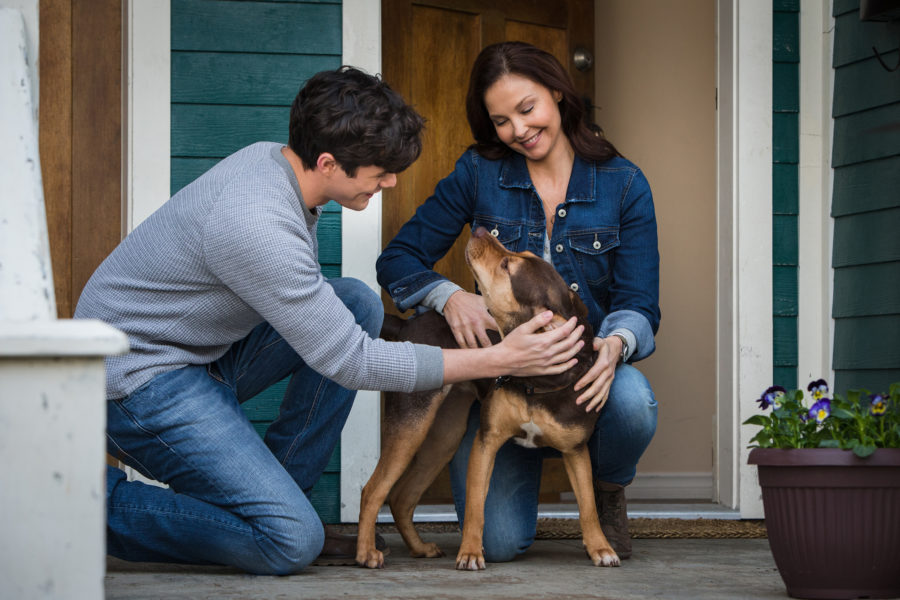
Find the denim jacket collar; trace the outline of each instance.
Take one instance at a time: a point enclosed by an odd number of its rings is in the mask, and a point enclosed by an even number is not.
[[[582,159],[576,153],[566,195],[566,202],[588,202],[594,200],[594,169],[591,163]],[[514,153],[504,158],[499,176],[499,185],[503,188],[513,188],[534,189],[533,183],[529,174],[525,157],[518,153]]]

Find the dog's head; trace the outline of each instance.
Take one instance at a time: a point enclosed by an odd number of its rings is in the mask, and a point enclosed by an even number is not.
[[[549,309],[555,314],[547,328],[559,327],[573,316],[577,316],[580,322],[585,324],[588,336],[592,335],[587,319],[588,311],[578,295],[569,288],[562,278],[550,264],[529,252],[515,253],[509,251],[481,226],[473,234],[466,248],[466,260],[477,282],[488,308],[504,335],[541,312]]]

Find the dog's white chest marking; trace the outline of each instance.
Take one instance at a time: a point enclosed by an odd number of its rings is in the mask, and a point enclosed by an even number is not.
[[[536,448],[538,447],[535,442],[535,438],[543,433],[540,427],[531,420],[531,421],[524,423],[520,426],[525,434],[525,438],[517,436],[513,438],[515,442],[521,446],[528,448]]]

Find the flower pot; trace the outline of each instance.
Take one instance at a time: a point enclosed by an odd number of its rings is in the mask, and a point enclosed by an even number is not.
[[[861,459],[849,451],[837,449],[756,449],[749,454],[749,464],[757,464],[770,547],[777,567],[790,596],[798,598],[832,599],[900,597],[900,449],[879,449],[867,459]]]

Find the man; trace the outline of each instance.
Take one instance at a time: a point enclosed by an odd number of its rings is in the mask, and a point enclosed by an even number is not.
[[[374,193],[396,184],[396,176],[420,155],[422,118],[380,79],[347,67],[314,75],[299,92],[291,108],[289,145],[257,142],[228,157],[180,191],[122,241],[91,277],[79,300],[75,317],[102,319],[129,335],[130,353],[107,359],[108,452],[145,475],[170,485],[166,488],[127,481],[122,470],[107,469],[108,550],[111,554],[129,560],[231,565],[253,573],[286,574],[298,571],[330,548],[321,522],[306,497],[330,458],[358,389],[423,390],[464,379],[505,374],[557,373],[571,366],[579,346],[574,321],[557,330],[536,334],[549,320],[549,314],[537,317],[491,348],[445,351],[440,348],[377,340],[384,311],[376,293],[353,279],[324,279],[317,262],[316,224],[322,208],[330,199],[351,210],[363,210]],[[279,415],[261,441],[240,409],[240,403],[290,375]]]

